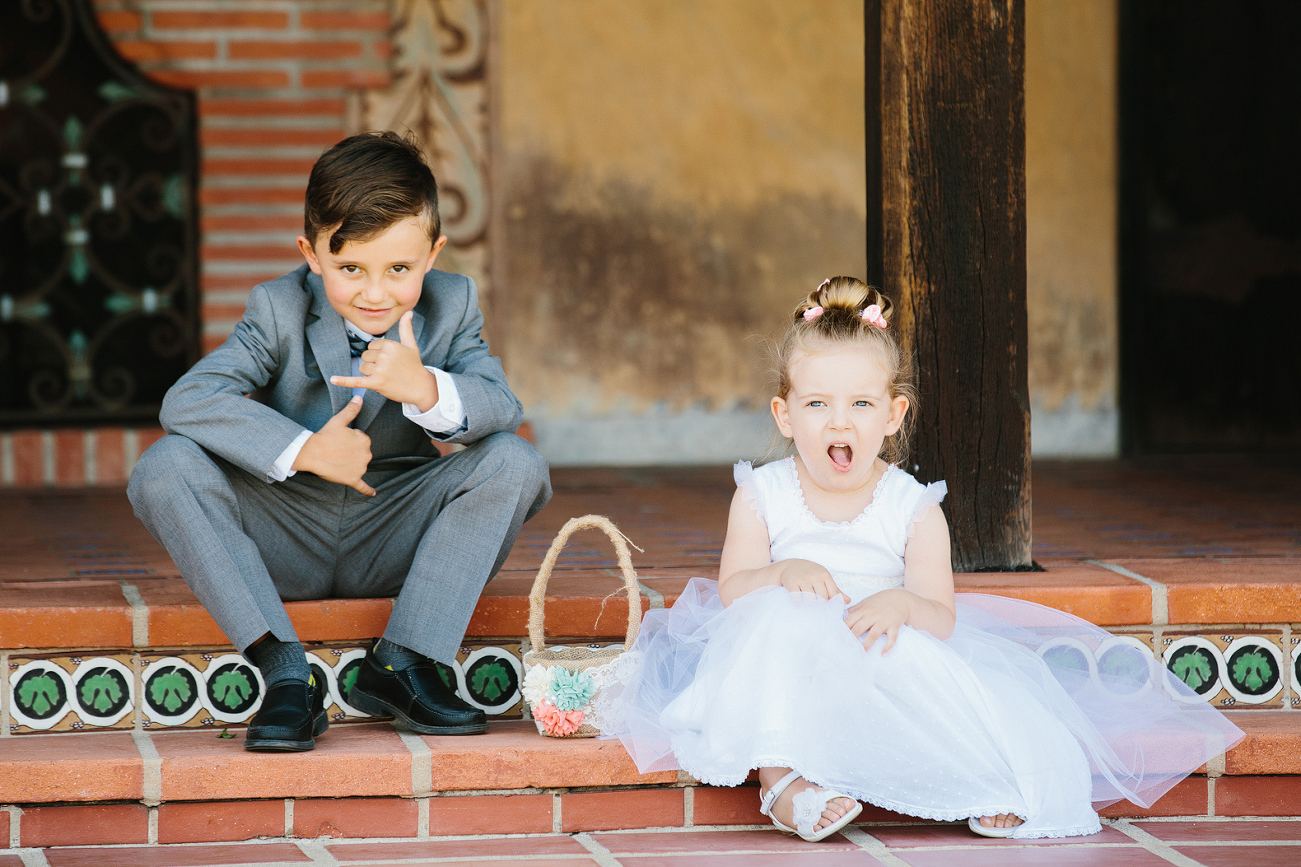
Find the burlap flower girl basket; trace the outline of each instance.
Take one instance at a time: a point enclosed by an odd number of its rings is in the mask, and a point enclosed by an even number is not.
[[[539,732],[550,737],[592,737],[600,734],[603,722],[598,700],[603,690],[622,685],[621,677],[632,661],[630,651],[639,633],[641,616],[640,591],[625,537],[608,518],[596,514],[570,519],[556,536],[537,574],[530,594],[529,631],[531,650],[523,656],[525,671],[523,693]],[[584,528],[599,528],[609,537],[616,551],[629,607],[624,647],[597,648],[568,646],[546,648],[544,633],[544,606],[548,582],[559,553],[573,533]]]

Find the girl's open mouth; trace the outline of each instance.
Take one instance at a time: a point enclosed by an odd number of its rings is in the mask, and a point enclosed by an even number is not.
[[[853,460],[852,449],[849,445],[842,443],[837,443],[831,445],[828,449],[828,453],[834,467],[841,472],[848,472],[852,466]]]

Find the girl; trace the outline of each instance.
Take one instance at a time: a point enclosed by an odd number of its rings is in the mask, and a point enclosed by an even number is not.
[[[717,583],[695,578],[670,611],[649,612],[631,661],[636,671],[623,689],[607,688],[598,699],[607,732],[619,735],[643,772],[679,767],[708,784],[736,786],[758,768],[762,811],[780,828],[814,841],[830,836],[859,814],[861,800],[901,813],[942,820],[967,819],[972,831],[988,836],[1051,837],[1091,834],[1101,830],[1095,808],[1126,798],[1146,808],[1192,770],[1239,742],[1242,732],[1144,652],[1073,616],[1030,603],[968,593],[955,603],[942,482],[924,486],[896,465],[905,456],[913,395],[910,366],[891,333],[891,301],[855,278],[828,279],[797,306],[778,354],[778,388],[771,407],[779,431],[795,444],[795,456],[754,469],[740,462]]]

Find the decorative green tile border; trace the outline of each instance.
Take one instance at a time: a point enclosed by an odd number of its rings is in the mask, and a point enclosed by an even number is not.
[[[265,687],[258,671],[229,647],[178,651],[28,654],[21,651],[0,651],[9,673],[0,683],[0,707],[8,720],[8,734],[139,728],[153,730],[246,724],[259,707]],[[1157,652],[1164,667],[1217,707],[1301,707],[1301,638],[1291,636],[1291,627],[1213,632],[1177,627],[1150,628],[1120,632],[1096,649],[1065,639],[1048,643],[1040,652],[1062,656],[1080,675],[1123,690],[1127,678],[1145,682],[1153,676],[1150,660]],[[445,682],[467,701],[498,719],[523,717],[521,655],[526,641],[475,642],[461,647],[454,666],[439,666]],[[347,643],[310,645],[307,650],[314,673],[326,691],[326,703],[332,722],[356,722],[370,718],[345,701],[366,647]]]
[[[1162,658],[1168,668],[1205,699],[1224,708],[1241,704],[1257,707],[1283,707],[1285,684],[1291,679],[1289,704],[1297,705],[1298,679],[1296,648],[1288,647],[1286,656],[1282,637],[1276,633],[1240,631],[1213,633],[1172,630],[1161,636]]]
[[[57,653],[37,655],[8,652],[8,676],[3,682],[10,734],[98,729],[167,729],[221,726],[246,723],[260,707],[265,685],[258,670],[230,648],[84,655]],[[438,665],[444,681],[466,700],[496,718],[518,718],[522,715],[520,643],[498,642],[463,645],[453,666]],[[308,660],[318,682],[325,690],[327,712],[334,723],[369,719],[345,700],[365,652],[364,645],[308,645]]]

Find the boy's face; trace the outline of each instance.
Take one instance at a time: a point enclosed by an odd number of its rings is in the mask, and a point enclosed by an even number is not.
[[[369,334],[382,336],[408,311],[414,307],[420,298],[424,276],[432,267],[447,238],[443,235],[431,244],[427,222],[415,216],[398,221],[368,241],[345,243],[336,254],[329,251],[330,231],[322,232],[313,245],[304,234],[297,237],[297,243],[312,271],[320,275],[330,304],[343,318]]]

